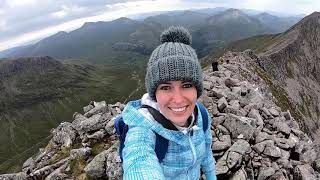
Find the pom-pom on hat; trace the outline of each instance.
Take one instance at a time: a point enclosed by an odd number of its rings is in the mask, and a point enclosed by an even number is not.
[[[147,91],[152,99],[156,100],[155,92],[159,84],[170,81],[180,80],[183,81],[188,81],[192,82],[195,86],[197,90],[197,97],[201,96],[203,89],[203,83],[202,70],[195,51],[190,45],[192,40],[191,36],[187,29],[179,26],[177,27],[173,26],[162,32],[160,39],[161,44],[153,51],[149,59],[145,81]]]

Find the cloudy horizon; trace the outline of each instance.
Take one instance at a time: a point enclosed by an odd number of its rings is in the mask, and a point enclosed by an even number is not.
[[[54,0],[0,0],[0,51],[14,47],[33,43],[61,31],[69,32],[82,26],[85,22],[108,21],[123,17],[131,16],[137,14],[158,11],[165,11],[180,10],[214,8],[219,7],[243,9],[249,9],[261,11],[280,13],[287,15],[298,15],[303,14],[307,15],[315,11],[320,9],[320,1],[304,0],[285,0],[281,1],[275,0],[231,0],[227,1],[219,0],[107,0],[93,0],[89,1],[81,0],[62,0],[58,1]]]

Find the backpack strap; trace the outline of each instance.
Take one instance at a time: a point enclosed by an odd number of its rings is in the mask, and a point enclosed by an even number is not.
[[[178,131],[178,130],[172,123],[172,122],[165,117],[157,110],[150,106],[146,105],[142,105],[141,108],[147,108],[150,113],[153,117],[155,121],[156,121],[160,124],[165,128],[171,130],[173,130]]]
[[[203,129],[205,132],[208,128],[208,120],[209,122],[208,115],[206,109],[202,103],[201,102],[197,102],[197,104],[200,110],[201,114],[203,118],[202,117],[203,121]]]
[[[125,141],[126,135],[129,129],[128,125],[123,121],[123,117],[120,115],[118,115],[115,120],[114,127],[115,125],[116,134],[118,135],[120,140],[119,153],[121,161],[123,161],[122,151],[124,147],[124,143]]]
[[[167,152],[169,143],[169,140],[161,136],[157,133],[155,132],[156,137],[155,148],[155,152],[160,163],[162,162]],[[158,123],[159,123],[164,127],[171,130],[179,130],[170,122],[172,121],[167,120],[161,113],[152,107],[147,105],[142,105],[141,108],[147,108],[150,113]]]

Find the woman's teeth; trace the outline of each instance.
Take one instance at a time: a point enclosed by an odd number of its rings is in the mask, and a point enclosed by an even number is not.
[[[175,108],[170,108],[171,110],[177,112],[181,112],[185,110],[186,109],[186,105],[185,107]]]

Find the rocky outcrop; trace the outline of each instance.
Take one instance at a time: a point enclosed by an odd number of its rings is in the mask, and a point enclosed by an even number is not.
[[[213,144],[212,148],[216,163],[216,172],[219,179],[256,179],[260,180],[273,179],[291,180],[296,179],[319,179],[320,161],[319,155],[320,149],[300,128],[295,119],[287,109],[282,109],[275,104],[275,99],[272,95],[266,82],[257,75],[255,70],[256,64],[256,57],[250,50],[242,53],[228,53],[223,56],[230,63],[219,66],[220,71],[213,72],[209,69],[204,72],[204,94],[199,99],[208,109],[213,119],[212,124]],[[84,179],[88,177],[92,179],[104,178],[113,179],[122,179],[121,163],[117,153],[118,141],[113,128],[114,122],[113,118],[123,110],[124,104],[119,103],[111,104],[103,102],[92,102],[87,106],[83,108],[84,113],[74,113],[73,122],[61,124],[51,132],[53,136],[48,145],[24,163],[22,173],[0,175],[0,179]]]
[[[49,69],[57,68],[61,68],[63,67],[62,63],[57,60],[53,59],[52,57],[46,56],[41,56],[39,57],[19,58],[12,60],[11,60],[0,62],[0,80],[3,78],[15,75],[25,71],[45,71]]]

